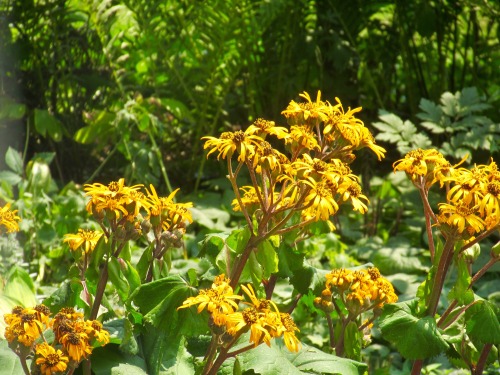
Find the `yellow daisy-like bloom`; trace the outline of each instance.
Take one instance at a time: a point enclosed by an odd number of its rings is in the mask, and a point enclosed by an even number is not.
[[[304,148],[311,151],[315,150],[319,151],[320,147],[313,131],[309,127],[302,125],[295,125],[291,126],[290,133],[290,137],[285,141],[292,145],[292,151],[298,148]]]
[[[485,182],[482,186],[482,196],[481,201],[479,205],[479,212],[483,217],[491,215],[500,211],[500,180],[492,180],[494,181]]]
[[[252,213],[260,204],[260,202],[258,194],[261,194],[260,192],[258,193],[253,186],[244,186],[239,189],[243,192],[243,196],[241,197],[241,201],[245,208]],[[241,211],[240,205],[237,199],[234,199],[231,204],[234,211]]]
[[[257,297],[253,288],[249,283],[247,286],[243,285],[241,285],[242,290],[247,294],[251,301],[251,306],[253,306],[257,311],[262,312],[267,312],[271,311],[271,307],[274,308],[275,313],[276,312],[280,312],[279,311],[277,307],[273,301],[265,299],[260,299]],[[247,304],[249,303],[243,302]]]
[[[347,184],[342,184],[338,189],[341,194],[344,201],[350,199],[353,206],[353,211],[358,211],[363,214],[367,212],[368,209],[366,204],[370,202],[368,199],[362,192],[361,188],[358,183],[352,181]]]
[[[39,366],[40,370],[43,375],[50,375],[62,372],[66,370],[69,360],[67,356],[63,354],[61,350],[55,348],[44,342],[44,343],[37,345],[35,352],[37,357],[36,361],[36,365]]]
[[[288,161],[285,155],[274,149],[269,143],[265,141],[261,141],[258,146],[255,150],[256,151],[252,163],[257,173],[262,173],[262,166],[272,171],[276,171],[280,172],[282,170],[281,161]]]
[[[363,109],[360,107],[352,109],[349,107],[347,112],[344,111],[342,104],[339,98],[336,97],[335,100],[338,103],[334,106],[332,106],[328,117],[326,120],[326,125],[323,131],[324,134],[328,134],[334,130],[338,130],[342,136],[347,129],[349,129],[357,133],[357,137],[350,139],[347,138],[353,146],[358,146],[360,142],[359,132],[358,129],[364,126],[363,122],[359,119],[354,116],[354,114],[359,112]]]
[[[334,193],[329,185],[328,181],[324,180],[317,182],[314,179],[310,178],[304,181],[311,189],[309,193],[306,197],[304,203],[306,206],[310,206],[316,212],[315,221],[322,220],[328,220],[330,216],[336,213],[338,209],[338,205],[334,197]]]
[[[463,233],[466,228],[470,235],[481,232],[485,227],[485,222],[476,214],[478,211],[478,206],[471,207],[463,202],[459,202],[456,204],[439,203],[440,215],[437,216],[439,224],[446,224],[456,229],[458,233]]]
[[[200,313],[206,308],[209,313],[215,312],[221,312],[227,314],[234,312],[238,309],[238,305],[236,301],[244,298],[242,296],[234,294],[233,290],[228,281],[221,281],[221,279],[217,279],[213,284],[211,289],[200,290],[198,296],[188,298],[183,302],[182,306],[178,307],[177,310],[195,305],[198,305],[197,312]]]
[[[145,207],[149,213],[148,218],[153,225],[161,225],[165,231],[174,229],[179,226],[184,228],[184,223],[187,222],[192,223],[193,219],[189,209],[193,206],[192,202],[180,203],[174,203],[173,201],[175,196],[179,189],[174,190],[168,197],[159,197],[153,185],[150,185],[150,193],[148,190],[146,200],[147,203]]]
[[[307,100],[304,102],[298,103],[292,100],[287,107],[282,113],[287,119],[290,125],[295,125],[301,123],[308,122],[308,120],[319,121],[323,121],[327,120],[331,105],[329,103],[321,101],[321,91],[318,91],[316,101],[312,101],[309,94],[305,91],[299,96]]]
[[[88,184],[84,185],[84,190],[90,199],[86,207],[87,211],[92,214],[101,214],[102,211],[114,214],[117,218],[126,217],[130,214],[134,215],[138,209],[137,210],[137,205],[144,205],[144,196],[136,192],[142,188],[143,184],[135,185],[130,187],[125,185],[125,180],[122,178],[105,185],[100,183]]]
[[[85,321],[85,325],[84,329],[87,334],[88,335],[90,340],[94,339],[100,343],[101,345],[105,345],[110,342],[109,341],[109,332],[105,330],[100,322],[96,320],[92,320],[94,321]]]
[[[89,338],[86,332],[77,332],[73,331],[64,334],[61,338],[59,342],[63,345],[64,350],[67,352],[69,357],[74,361],[79,362],[83,359],[88,357],[92,352],[92,348],[89,344]]]
[[[280,317],[281,325],[283,328],[279,330],[283,332],[283,336],[285,344],[289,351],[294,352],[298,352],[301,346],[300,342],[295,335],[295,331],[299,332],[300,331],[291,317],[289,313],[280,313]]]
[[[97,243],[103,234],[103,233],[99,231],[79,229],[77,234],[65,234],[63,242],[67,242],[71,250],[75,251],[81,248],[86,254],[90,254],[94,250]]]
[[[7,233],[19,232],[19,224],[20,218],[17,214],[18,210],[11,210],[10,207],[12,206],[8,203],[0,209],[0,235],[4,231],[3,227]]]
[[[326,275],[326,287],[329,288],[334,287],[339,290],[343,291],[348,289],[353,280],[353,271],[346,269],[333,269],[332,272]]]
[[[479,203],[481,196],[481,183],[485,181],[486,175],[482,167],[484,166],[477,166],[469,170],[464,168],[460,168],[454,171],[454,173],[446,179],[455,185],[450,189],[447,195],[447,199],[452,202],[456,203],[461,201],[466,204],[471,204],[475,205]]]
[[[374,152],[380,162],[385,156],[386,151],[387,152],[384,148],[380,146],[375,144],[375,139],[371,133],[368,128],[364,127],[360,129],[360,144],[357,148],[367,147],[372,151]]]
[[[233,336],[239,331],[243,329],[250,329],[250,338],[249,342],[253,342],[255,347],[263,342],[270,346],[270,341],[272,337],[269,328],[269,321],[274,319],[276,313],[264,313],[260,312],[254,307],[249,307],[240,312],[235,312],[228,315],[227,320],[228,328],[227,332]]]
[[[4,320],[7,325],[5,332],[6,339],[10,342],[16,340],[25,346],[30,347],[43,331],[48,328],[50,324],[49,319],[50,311],[45,305],[38,305],[33,308],[24,308],[20,306],[14,307],[11,313],[4,315]]]
[[[394,171],[405,171],[412,181],[416,181],[419,176],[425,177],[426,176],[440,166],[449,164],[440,152],[434,149],[422,150],[424,149],[417,149],[411,151],[406,154],[404,159],[400,159],[393,164]],[[435,182],[434,176],[431,177],[430,183]]]
[[[246,129],[245,132],[248,135],[256,135],[265,139],[265,136],[269,134],[273,135],[280,139],[284,139],[289,136],[287,128],[281,127],[277,127],[274,121],[270,121],[260,118],[258,118],[255,122]]]
[[[207,157],[211,154],[217,151],[219,152],[217,157],[218,159],[222,156],[224,160],[227,156],[232,157],[232,156],[236,150],[239,154],[238,161],[243,162],[254,156],[256,145],[261,141],[260,137],[246,133],[240,130],[235,132],[225,132],[221,134],[219,138],[211,137],[210,136],[202,137],[206,141],[204,145],[204,149],[210,149],[207,155]]]

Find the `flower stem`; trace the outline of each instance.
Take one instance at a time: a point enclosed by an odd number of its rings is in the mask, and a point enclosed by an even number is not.
[[[108,279],[108,265],[109,257],[104,264],[100,274],[99,281],[97,286],[96,293],[93,304],[89,320],[95,320],[97,317],[100,305],[102,301],[103,296]]]
[[[427,313],[428,316],[434,316],[437,310],[438,305],[445,279],[450,265],[453,258],[454,242],[454,238],[448,238],[445,243],[441,256],[439,260],[438,267],[437,271],[435,275],[434,285],[433,285],[429,302]]]
[[[479,358],[475,368],[471,373],[473,374],[471,375],[480,375],[483,373],[486,362],[489,354],[492,348],[493,344],[489,343],[485,344]]]

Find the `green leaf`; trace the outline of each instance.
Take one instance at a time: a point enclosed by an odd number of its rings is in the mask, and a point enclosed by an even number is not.
[[[272,341],[271,346],[261,345],[238,356],[238,359],[243,373],[253,370],[254,374],[260,374],[264,375],[271,374],[275,375],[316,374],[362,375],[367,369],[367,365],[358,362],[328,354],[314,347],[303,344],[301,349],[298,353],[293,353],[288,350],[281,339]],[[221,369],[220,374],[233,374],[234,360],[228,360]]]
[[[278,257],[279,261],[278,266],[278,276],[283,277],[291,277],[295,271],[303,267],[303,264],[305,255],[302,253],[294,251],[292,246],[283,241],[280,245],[278,249]]]
[[[96,375],[148,375],[149,372],[144,359],[136,355],[128,355],[119,351],[117,345],[109,344],[104,347],[97,348],[93,350],[91,358],[92,364],[92,372]]]
[[[390,247],[385,247],[374,253],[374,254],[371,260],[375,266],[379,269],[382,274],[407,273],[419,273],[422,271],[426,271],[429,269],[423,266],[421,260],[418,255],[422,253],[420,249],[408,247],[406,243],[393,240],[385,246],[392,246]]]
[[[309,289],[316,290],[318,291],[324,289],[325,275],[331,271],[316,268],[308,264],[307,261],[304,261],[302,267],[294,271],[293,275],[290,279],[290,282],[299,293],[306,294],[308,293]]]
[[[471,338],[476,341],[482,343],[490,343],[496,345],[500,344],[500,325],[499,323],[500,309],[488,301],[479,300],[470,307],[465,313],[466,331]]]
[[[468,269],[468,266],[463,257],[458,257],[457,263],[457,279],[454,285],[447,296],[451,300],[456,299],[459,305],[462,306],[470,303],[474,301],[474,293],[469,286],[472,279]]]
[[[6,277],[6,284],[2,294],[10,298],[18,304],[27,307],[31,307],[36,306],[37,302],[34,284],[28,273],[20,267],[14,265]]]
[[[51,114],[46,110],[35,109],[34,114],[34,120],[35,128],[39,134],[43,136],[47,136],[51,137],[54,141],[58,142],[62,139],[63,127],[60,121]]]
[[[112,256],[108,264],[109,280],[113,285],[116,289],[119,296],[122,301],[126,301],[128,299],[130,288],[122,273],[122,265],[119,259]]]
[[[65,280],[58,289],[54,292],[47,298],[42,302],[49,307],[52,312],[56,312],[65,307],[75,307],[73,306],[83,307],[83,303],[79,296],[83,289],[81,282],[77,279],[70,280]]]
[[[418,318],[415,311],[417,306],[417,300],[415,300],[394,304],[384,305],[383,312],[379,320],[379,324],[381,331],[383,337],[392,343],[403,356],[408,359],[423,359],[435,356],[446,350],[448,346],[437,327],[433,317]]]
[[[358,330],[358,326],[356,322],[352,321],[345,327],[344,338],[344,345],[346,356],[349,358],[358,360],[361,359],[361,355],[362,333]]]
[[[162,375],[195,374],[195,369],[193,363],[193,357],[189,353],[186,348],[186,340],[183,336],[177,343],[177,345],[170,345],[167,350],[165,354],[166,360],[163,361],[159,374]]]
[[[19,358],[14,352],[14,351],[9,348],[6,340],[0,340],[0,375],[13,375],[24,374]]]
[[[187,298],[198,293],[196,289],[192,288],[185,280],[178,275],[172,275],[141,286],[130,297],[143,315],[145,320],[143,340],[144,350],[150,372],[155,375],[160,371],[160,367],[166,352],[170,350],[177,350],[178,346],[174,349],[170,346],[178,343],[181,335],[196,336],[208,332],[207,318],[205,314],[197,314],[196,307],[185,308],[177,310]]]
[[[6,171],[0,171],[0,181],[1,181],[10,185],[10,186],[14,186],[20,183],[22,180],[21,176],[16,173],[10,171],[4,170]]]
[[[18,175],[22,175],[23,173],[23,162],[20,153],[11,147],[8,147],[8,149],[5,156],[5,162],[10,169]]]
[[[272,273],[278,272],[278,267],[279,259],[277,254],[275,248],[270,240],[268,239],[258,245],[256,254],[256,258],[259,263],[262,267],[262,277],[266,279],[270,277]]]

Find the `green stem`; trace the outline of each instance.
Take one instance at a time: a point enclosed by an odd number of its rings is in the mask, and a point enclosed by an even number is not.
[[[238,283],[245,265],[251,253],[256,247],[256,246],[264,239],[260,237],[256,237],[252,232],[247,244],[240,257],[236,262],[232,269],[230,277],[230,286],[234,289]]]
[[[165,165],[163,161],[162,155],[158,146],[153,136],[151,131],[147,131],[151,142],[153,146],[153,152],[155,153],[159,163],[161,172],[165,183],[169,193],[172,193],[173,190],[167,173]]]

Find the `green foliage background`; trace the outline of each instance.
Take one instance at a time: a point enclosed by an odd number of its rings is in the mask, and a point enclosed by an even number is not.
[[[305,295],[293,314],[301,329],[301,340],[313,350],[329,346],[317,312],[311,313],[313,295],[307,291],[319,285],[322,270],[372,263],[395,285],[402,303],[413,298],[430,267],[418,194],[402,174],[390,174],[392,163],[413,147],[435,147],[452,160],[459,161],[467,151],[477,163],[500,159],[500,2],[477,0],[390,0],[386,1],[340,0],[213,0],[203,1],[181,0],[0,0],[0,132],[1,158],[6,157],[0,176],[0,200],[17,200],[23,220],[19,238],[0,239],[1,279],[13,281],[15,288],[2,294],[0,307],[15,305],[15,294],[49,296],[64,279],[72,261],[60,242],[63,234],[76,231],[85,219],[85,201],[77,185],[87,182],[107,182],[125,176],[127,183],[153,183],[163,194],[179,186],[196,203],[186,251],[192,257],[216,258],[215,244],[242,219],[230,207],[232,197],[222,164],[205,158],[200,137],[246,127],[259,116],[285,124],[280,112],[305,89],[314,97],[318,88],[329,101],[339,96],[345,107],[363,106],[362,118],[389,152],[381,167],[374,168],[374,158],[361,155],[352,168],[360,171],[366,194],[370,196],[370,212],[363,217],[345,212],[338,216],[336,234],[320,235],[298,245],[297,252],[284,247],[278,254],[288,276],[303,268],[302,277],[289,281]],[[175,348],[151,334],[147,342],[136,342],[125,320],[119,322],[112,342],[122,350],[95,352],[96,373],[108,373],[121,362],[143,374],[149,364],[166,367],[165,374],[192,368],[185,347],[195,353],[198,342],[182,342]],[[372,345],[363,352],[363,359],[376,374],[407,373],[410,363],[393,350],[374,328]],[[498,280],[500,268],[492,267],[474,292],[481,297],[498,301]],[[183,274],[192,267],[198,275],[208,272],[208,262],[198,262],[173,254],[172,273]],[[175,274],[162,281],[171,287],[178,302],[193,292]],[[153,301],[138,293],[134,300],[151,317],[163,300]],[[464,365],[439,358],[425,370],[430,373]],[[277,303],[290,304],[290,285],[277,285]],[[251,351],[243,360],[254,365],[256,374],[268,363]],[[144,328],[168,333],[168,322],[157,321],[157,326]],[[151,347],[161,348],[145,359],[136,353]],[[418,331],[419,323],[403,315],[402,322]],[[431,347],[441,348],[440,337],[427,337]],[[8,270],[20,263],[35,279],[17,269],[9,274]],[[291,356],[281,360],[285,363],[303,364]],[[223,367],[223,373],[232,373],[233,363]],[[402,345],[409,354],[412,348],[406,341]],[[21,136],[19,140],[8,138],[13,132]],[[163,354],[173,363],[161,363]],[[143,294],[156,285],[143,287]]]
[[[454,92],[473,85],[485,101],[498,104],[500,53],[498,18],[500,9],[497,3],[477,0],[447,1],[348,1],[340,0],[214,1],[110,1],[53,0],[41,1],[3,0],[0,6],[1,90],[0,119],[10,127],[23,128],[29,136],[25,159],[38,152],[56,152],[51,168],[60,181],[110,180],[123,175],[131,182],[160,183],[169,190],[171,184],[197,191],[200,182],[220,175],[219,165],[204,160],[200,137],[239,127],[245,128],[257,116],[280,120],[280,111],[303,90],[313,91],[321,89],[325,98],[339,97],[347,106],[363,106],[366,124],[376,121],[378,110],[386,110],[412,122],[417,119],[421,97],[436,103],[445,91]],[[500,114],[492,106],[486,114],[497,125]],[[442,136],[434,136],[436,143],[446,141]]]

